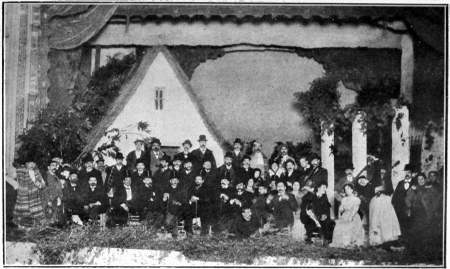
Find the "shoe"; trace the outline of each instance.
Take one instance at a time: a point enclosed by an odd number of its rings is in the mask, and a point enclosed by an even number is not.
[[[306,242],[304,243],[309,245],[313,243],[311,239],[312,238],[308,238],[304,241]]]

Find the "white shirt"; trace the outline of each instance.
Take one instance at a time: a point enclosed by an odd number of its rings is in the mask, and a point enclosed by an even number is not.
[[[33,182],[34,183],[36,183],[35,172],[32,170],[27,171],[29,172],[29,175],[31,179]]]
[[[236,156],[238,156],[240,152],[240,150],[234,150]]]
[[[404,184],[405,190],[409,189],[410,185],[410,182],[411,180],[406,181],[406,179]]]
[[[264,159],[262,153],[258,152],[260,153],[255,153],[254,157],[256,157],[256,165],[264,165]]]
[[[206,150],[206,148],[204,149],[200,148],[200,149],[203,154],[205,154]]]
[[[129,187],[125,186],[126,191],[127,195],[127,201],[131,200],[132,198],[132,196],[131,187]]]
[[[141,157],[143,150],[137,151],[138,150],[135,151],[137,159],[139,159]]]

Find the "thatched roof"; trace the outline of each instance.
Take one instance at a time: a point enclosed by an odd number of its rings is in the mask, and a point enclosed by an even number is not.
[[[179,81],[187,92],[191,102],[192,102],[203,120],[209,132],[217,142],[221,145],[224,139],[214,123],[211,120],[205,112],[203,105],[192,88],[187,77],[175,59],[166,47],[154,47],[146,50],[140,64],[137,64],[131,71],[129,77],[120,90],[120,93],[103,119],[99,124],[94,127],[88,139],[90,141],[84,149],[82,154],[94,150],[94,148],[119,115],[120,115],[131,98],[135,94],[137,89],[142,82],[149,69],[156,57],[160,52],[164,55]]]

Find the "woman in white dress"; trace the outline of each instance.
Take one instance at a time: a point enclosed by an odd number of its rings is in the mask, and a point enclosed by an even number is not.
[[[369,212],[369,244],[374,246],[384,244],[384,243],[396,241],[401,234],[399,222],[391,202],[391,196],[393,192],[392,182],[388,176],[385,169],[380,169],[380,176],[374,177],[373,185],[374,189],[374,195],[370,203]]]
[[[292,237],[297,240],[304,240],[306,235],[306,230],[303,223],[300,220],[300,208],[302,201],[302,197],[308,192],[304,189],[300,190],[300,184],[298,181],[294,181],[293,185],[293,189],[291,193],[294,194],[295,197],[297,201],[298,207],[297,209],[294,213],[294,223],[292,229]]]

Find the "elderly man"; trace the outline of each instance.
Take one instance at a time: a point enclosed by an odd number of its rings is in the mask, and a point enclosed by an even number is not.
[[[273,197],[269,196],[267,197],[266,201],[269,212],[273,212],[274,220],[276,228],[281,229],[288,227],[292,227],[294,223],[294,213],[297,209],[298,205],[297,201],[294,195],[286,192],[286,183],[280,180],[277,184],[277,190],[278,194]]]
[[[216,161],[214,155],[212,151],[206,148],[206,146],[207,140],[205,135],[200,135],[198,141],[200,145],[201,146],[197,149],[192,151],[192,153],[195,158],[197,162],[194,166],[197,170],[200,170],[205,161],[209,161],[211,164],[212,169],[214,170],[217,168]]]
[[[253,144],[252,155],[249,157],[251,157],[250,166],[252,168],[259,168],[261,171],[261,176],[265,177],[265,171],[269,170],[268,169],[268,159],[266,155],[262,152],[262,145],[260,142],[256,141]]]
[[[149,154],[150,156],[150,170],[153,175],[160,166],[160,161],[162,160],[163,156],[166,156],[166,154],[160,150],[161,146],[161,143],[159,139],[156,138],[152,140],[152,150]]]
[[[134,141],[135,147],[136,149],[130,152],[129,153],[126,158],[126,163],[128,167],[134,171],[136,171],[136,162],[139,158],[142,161],[146,169],[150,169],[150,161],[147,153],[144,149],[144,140],[140,139],[136,139],[135,143]]]
[[[229,178],[231,187],[235,186],[236,179],[238,174],[236,169],[233,165],[233,153],[231,152],[226,152],[225,157],[225,162],[222,166],[218,168],[218,175],[221,179],[222,178],[227,174]]]

